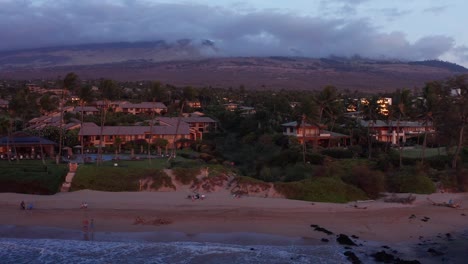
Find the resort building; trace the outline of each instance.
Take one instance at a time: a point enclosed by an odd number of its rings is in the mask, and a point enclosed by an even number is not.
[[[151,126],[103,126],[101,132],[101,127],[93,123],[84,123],[79,132],[78,136],[81,142],[83,138],[83,145],[87,147],[94,146],[98,146],[102,143],[102,147],[111,146],[115,146],[115,144],[124,144],[132,141],[145,140],[146,142],[155,143],[159,137],[168,141],[168,147],[171,148],[181,139],[190,139],[190,130],[188,124],[182,122],[178,127],[169,125],[159,126],[161,125],[156,125],[151,128]],[[102,135],[102,141],[101,138],[101,133]]]
[[[186,117],[180,117],[180,123],[185,123],[189,126],[190,132],[190,139],[194,140],[203,139],[203,134],[212,131],[217,131],[217,122],[210,117],[200,116],[190,116]],[[162,125],[167,125],[176,126],[179,121],[179,117],[159,117],[154,119]]]
[[[186,139],[185,142],[199,140],[203,138],[203,134],[217,129],[217,122],[208,117],[192,116],[188,117],[160,117],[156,118],[153,126],[104,126],[102,129],[102,141],[101,138],[101,127],[93,123],[84,123],[78,134],[80,142],[82,138],[85,146],[97,146],[102,142],[102,146],[111,146],[116,144],[116,139],[119,138],[119,144],[124,144],[127,142],[138,140],[145,140],[146,142],[155,143],[157,139],[161,138],[167,140],[169,147],[173,146],[174,142],[179,144]]]
[[[8,157],[11,159],[39,159],[44,156],[50,157],[54,156],[54,149],[57,145],[56,143],[47,139],[40,137],[30,135],[23,132],[18,132],[12,135],[0,138],[0,159],[7,159]]]

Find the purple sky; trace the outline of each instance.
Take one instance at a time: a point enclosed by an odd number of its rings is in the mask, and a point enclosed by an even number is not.
[[[5,50],[75,44],[123,41],[148,41],[161,40],[172,41],[185,38],[201,41],[207,39],[214,42],[221,56],[251,56],[292,55],[316,57],[325,57],[330,55],[347,56],[358,54],[365,57],[406,59],[410,60],[437,59],[447,60],[468,66],[468,35],[463,28],[468,21],[464,13],[468,8],[468,1],[462,0],[441,1],[437,0],[300,0],[278,1],[271,0],[241,1],[219,0],[215,1],[203,0],[186,1],[92,0],[0,0],[0,31],[2,35],[0,50]]]

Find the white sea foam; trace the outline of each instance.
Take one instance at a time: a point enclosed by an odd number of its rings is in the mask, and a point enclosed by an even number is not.
[[[107,242],[47,239],[32,239],[0,238],[0,259],[2,263],[106,263],[228,263],[339,263],[347,262],[342,253],[341,247],[335,246],[279,246],[257,245],[250,246],[214,243],[188,242]]]

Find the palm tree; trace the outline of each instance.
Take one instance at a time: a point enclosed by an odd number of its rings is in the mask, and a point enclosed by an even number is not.
[[[76,84],[78,77],[75,73],[71,72],[70,71],[61,82],[62,90],[62,94],[59,105],[60,113],[60,121],[59,129],[60,127],[59,148],[58,154],[56,157],[56,163],[59,164],[62,153],[63,139],[64,135],[63,126],[64,121],[63,118],[63,113],[64,101],[66,97],[66,91],[73,88]]]
[[[377,120],[377,113],[379,109],[379,105],[377,103],[377,98],[372,98],[370,99],[365,101],[365,104],[361,103],[361,108],[363,112],[364,118],[367,122],[367,130],[368,158],[371,159],[372,157],[373,142],[373,138],[374,138],[371,132],[373,129],[373,127]]]
[[[324,114],[328,114],[331,118],[337,109],[339,95],[336,88],[333,86],[328,85],[330,86],[327,86],[319,93],[314,97],[314,101],[319,108],[319,117],[318,121],[321,125]]]
[[[153,107],[151,113],[150,127],[148,145],[148,160],[151,165],[151,144],[153,140],[153,131],[154,121],[156,110],[154,109],[155,105],[155,103],[158,97],[160,98],[163,97],[164,92],[161,86],[160,82],[152,82],[149,90],[149,94],[152,99],[153,105]]]
[[[97,165],[100,165],[102,161],[102,154],[103,134],[104,126],[106,121],[106,117],[108,109],[108,105],[110,101],[119,97],[120,95],[120,91],[118,88],[116,83],[112,80],[108,79],[101,80],[99,89],[100,90],[104,103],[103,107],[101,109],[101,114],[100,133],[100,137],[98,149],[98,157],[96,161]]]
[[[80,121],[80,125],[81,129],[83,127],[84,119],[84,105],[87,103],[91,102],[93,99],[93,92],[91,86],[87,85],[86,86],[82,86],[78,91],[78,95],[80,99],[81,114]],[[85,159],[86,159],[84,155],[84,138],[82,135],[80,139],[81,151],[81,155],[83,159],[83,163]]]
[[[403,149],[402,145],[400,141],[400,126],[402,117],[404,117],[410,104],[410,97],[411,93],[409,89],[404,89],[402,90],[397,90],[396,93],[395,103],[393,109],[393,113],[397,118],[397,139],[399,151],[399,166],[401,169],[402,165],[402,153]],[[404,136],[404,131],[403,134]]]
[[[440,83],[436,82],[430,82],[432,83],[427,83],[423,89],[423,96],[417,101],[416,106],[416,110],[418,114],[418,119],[423,121],[425,127],[423,143],[421,155],[421,163],[424,164],[425,154],[426,149],[427,145],[427,137],[429,133],[429,123],[435,128],[434,119],[434,112],[436,109],[438,98],[437,94],[439,94],[438,90],[440,91],[441,87]]]
[[[122,138],[121,138],[117,136],[114,141],[114,146],[116,147],[115,151],[116,153],[116,157],[117,161],[119,159],[119,155],[121,151],[121,147],[123,142]]]
[[[162,153],[162,148],[166,148],[168,144],[168,141],[165,139],[161,138],[157,138],[154,143],[158,150],[158,154],[161,155]]]
[[[464,139],[465,129],[468,124],[468,87],[467,76],[462,75],[453,78],[448,81],[446,89],[450,89],[444,94],[448,94],[451,96],[446,96],[446,102],[444,105],[448,111],[451,111],[454,115],[456,124],[452,127],[458,128],[457,143],[456,149],[452,161],[452,168],[457,169],[457,163]],[[452,96],[452,92],[454,89],[458,89],[456,94]]]

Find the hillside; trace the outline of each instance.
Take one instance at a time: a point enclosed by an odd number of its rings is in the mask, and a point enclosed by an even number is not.
[[[163,41],[156,42],[93,44],[68,47],[47,48],[31,50],[0,52],[0,79],[30,79],[53,78],[74,71],[83,79],[110,78],[123,81],[150,80],[158,80],[180,86],[208,86],[228,88],[243,85],[249,89],[319,89],[326,85],[333,85],[341,89],[368,91],[385,91],[403,87],[410,88],[422,86],[425,82],[444,78],[454,75],[468,72],[466,68],[452,63],[437,61],[409,62],[355,58],[349,59],[334,57],[321,59],[297,57],[222,57],[210,42],[193,43],[189,40],[181,40],[170,44]]]

